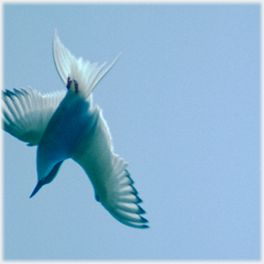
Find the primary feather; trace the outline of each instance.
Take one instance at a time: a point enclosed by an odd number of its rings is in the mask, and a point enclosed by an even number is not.
[[[39,142],[42,136],[51,117],[55,111],[65,95],[67,91],[54,92],[43,95],[37,91],[29,87],[28,91],[21,89],[20,90],[14,89],[14,92],[7,90],[2,94],[3,104],[2,103],[3,126],[4,130],[20,140],[26,142],[30,145],[38,145]]]

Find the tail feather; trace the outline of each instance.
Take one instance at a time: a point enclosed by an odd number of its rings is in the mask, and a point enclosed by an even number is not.
[[[103,69],[106,64],[106,62],[101,65],[97,67],[97,63],[91,63],[82,59],[81,57],[77,59],[62,43],[57,35],[57,31],[55,30],[53,42],[53,54],[55,65],[59,75],[63,82],[66,87],[67,83],[68,76],[71,80],[75,80],[78,84],[80,94],[84,99],[88,98],[94,88],[98,83],[106,74],[113,66],[119,57],[121,52],[112,63],[112,64],[105,69]]]

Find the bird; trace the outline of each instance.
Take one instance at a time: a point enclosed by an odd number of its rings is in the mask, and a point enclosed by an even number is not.
[[[109,66],[105,68],[106,62],[99,66],[97,62],[93,63],[80,57],[75,57],[61,41],[55,28],[52,47],[53,58],[56,70],[66,89],[43,94],[33,89],[29,86],[27,90],[23,88],[2,91],[2,116],[3,130],[30,146],[37,146],[37,184],[29,198],[34,196],[43,186],[52,182],[56,176],[63,162],[68,159],[72,159],[82,167],[90,180],[94,189],[95,199],[116,219],[127,226],[139,228],[148,228],[148,220],[141,216],[146,212],[139,205],[142,201],[139,197],[133,181],[127,168],[128,163],[114,152],[112,137],[108,126],[98,105],[93,105],[92,91],[118,60],[120,53]]]

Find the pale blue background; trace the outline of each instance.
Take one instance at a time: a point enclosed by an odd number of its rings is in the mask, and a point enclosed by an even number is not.
[[[129,163],[129,169],[147,213],[145,217],[151,222],[148,230],[139,230],[125,226],[117,221],[95,200],[92,187],[83,170],[71,160],[64,163],[57,177],[51,184],[44,186],[34,198],[28,199],[37,182],[36,167],[36,147],[30,147],[5,133],[4,138],[4,258],[25,260],[52,259],[91,260],[100,259],[115,260],[119,259],[134,260],[160,259],[181,260],[254,260],[260,259],[260,5],[221,5],[69,5],[4,5],[4,89],[10,89],[30,86],[44,93],[64,89],[55,69],[52,56],[52,41],[54,28],[58,28],[58,34],[64,44],[77,56],[81,56],[94,62],[111,62],[121,50],[122,55],[114,67],[94,91],[94,100],[102,109],[113,136],[115,151]]]

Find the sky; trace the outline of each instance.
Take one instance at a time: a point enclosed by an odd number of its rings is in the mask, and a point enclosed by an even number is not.
[[[44,186],[33,198],[28,199],[37,182],[36,163],[36,147],[30,147],[5,132],[3,140],[3,256],[5,260],[260,260],[260,4],[232,4],[112,5],[27,5],[5,4],[3,9],[4,19],[3,36],[4,74],[3,89],[10,89],[30,86],[42,93],[65,89],[54,66],[52,54],[52,41],[55,27],[63,44],[76,56],[95,62],[112,62],[118,54],[122,52],[116,64],[94,90],[94,102],[101,108],[112,134],[115,152],[125,159],[146,213],[144,217],[149,220],[149,229],[137,229],[126,226],[116,220],[95,200],[92,186],[86,174],[78,164],[71,160],[64,162],[57,176],[52,183]]]

